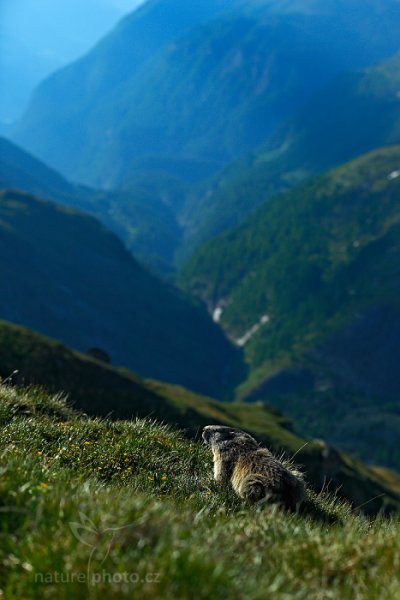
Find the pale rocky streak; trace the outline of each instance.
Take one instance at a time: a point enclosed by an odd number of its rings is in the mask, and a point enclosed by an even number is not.
[[[251,339],[259,330],[262,326],[266,324],[270,321],[270,317],[267,315],[263,315],[260,320],[259,323],[256,324],[249,330],[240,338],[236,340],[235,341],[238,346],[242,347],[246,345]]]
[[[221,307],[216,307],[214,311],[212,316],[213,320],[215,323],[219,323],[221,319],[223,312],[223,308]]]

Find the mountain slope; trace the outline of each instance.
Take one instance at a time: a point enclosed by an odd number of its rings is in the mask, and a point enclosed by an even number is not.
[[[54,170],[6,139],[0,137],[0,189],[17,189],[46,199],[84,210],[97,218],[108,228],[115,232],[122,239],[129,250],[142,262],[157,272],[164,274],[170,270],[175,251],[181,242],[182,232],[170,205],[173,197],[175,204],[183,194],[183,184],[174,177],[159,173],[157,179],[145,177],[145,172],[132,174],[128,189],[106,192],[72,184]]]
[[[29,147],[35,154],[64,173],[68,172],[66,157],[73,161],[73,153],[78,151],[77,139],[82,142],[83,129],[73,119],[82,110],[87,114],[94,97],[99,94],[105,96],[109,87],[115,88],[130,75],[135,75],[139,68],[163,46],[176,36],[213,15],[218,9],[219,1],[205,0],[195,5],[179,0],[173,4],[158,0],[152,0],[123,19],[112,32],[101,41],[92,52],[78,62],[68,66],[48,79],[53,93],[45,103],[41,90],[42,84],[33,100],[37,112],[30,122],[29,128],[37,132],[43,118],[50,127],[57,125],[58,133],[64,136],[64,150],[60,156],[63,168],[48,156],[37,148]],[[55,108],[55,104],[62,108],[66,104],[71,107],[75,107],[72,114],[68,115],[68,107],[64,120],[60,115],[51,117],[50,107]],[[76,77],[86,82],[80,89],[70,83]],[[36,143],[42,144],[43,130]],[[64,95],[64,81],[67,85],[68,95]],[[55,141],[52,144],[55,157]]]
[[[208,304],[210,311],[222,312],[221,324],[233,339],[243,346],[252,372],[242,391],[253,399],[287,394],[291,399],[282,403],[289,415],[302,413],[304,430],[316,435],[316,428],[329,439],[347,443],[346,447],[361,450],[368,459],[379,446],[368,444],[368,436],[373,428],[385,447],[387,459],[396,463],[399,457],[391,442],[391,432],[397,431],[397,403],[400,387],[396,357],[399,353],[400,309],[399,303],[400,213],[400,148],[396,146],[375,152],[304,184],[288,194],[276,198],[260,209],[240,228],[223,234],[200,249],[185,267],[181,278],[186,288],[202,297]],[[353,438],[344,422],[365,430],[357,438]],[[355,425],[363,409],[368,414],[369,426],[365,417]],[[332,425],[333,404],[337,413],[337,421]],[[313,404],[310,399],[311,391],[319,396]],[[382,418],[380,425],[376,420],[380,414]]]
[[[244,428],[266,444],[277,453],[296,454],[296,461],[306,469],[308,482],[319,492],[329,479],[331,492],[338,488],[338,494],[358,506],[366,502],[365,513],[374,514],[380,510],[390,511],[400,506],[400,483],[397,477],[382,469],[370,468],[320,441],[304,440],[292,432],[290,422],[274,410],[267,407],[238,403],[223,403],[197,395],[182,388],[154,381],[144,381],[125,369],[115,369],[81,354],[70,350],[58,343],[11,324],[0,322],[0,376],[9,377],[14,370],[19,371],[11,377],[13,381],[38,384],[51,391],[67,393],[70,402],[77,409],[82,410],[90,416],[120,418],[150,417],[184,429],[190,437],[198,436],[200,429],[207,424],[216,423]],[[66,420],[71,418],[71,408],[48,398],[39,390],[34,389],[29,392],[12,395],[5,406],[0,403],[0,426],[14,416],[20,419],[30,416],[38,418],[46,414]],[[104,435],[109,426],[104,422]]]
[[[85,52],[126,12],[140,3],[133,0],[125,0],[120,4],[112,0],[57,0],[40,0],[36,2],[2,2],[2,25],[0,35],[0,88],[2,92],[0,100],[0,120],[10,123],[20,117],[28,102],[33,89],[50,73],[80,56]]]
[[[350,72],[340,76],[318,93],[273,134],[261,149],[219,175],[187,205],[185,218],[191,247],[240,222],[248,214],[279,191],[287,190],[309,176],[341,164],[362,154],[388,144],[400,143],[400,103],[399,99],[400,79],[400,53],[391,58],[367,69]]]
[[[137,264],[115,236],[102,227],[96,220],[72,209],[61,207],[18,192],[3,192],[0,196],[0,261],[1,275],[0,314],[2,318],[22,324],[61,340],[82,351],[96,345],[110,353],[113,363],[130,366],[141,374],[181,383],[198,390],[211,392],[230,380],[230,367],[235,359],[235,352],[201,307],[196,306],[179,292],[150,275]]]
[[[0,188],[17,189],[36,195],[43,197],[49,200],[63,201],[66,203],[71,203],[77,201],[79,187],[71,184],[54,170],[49,167],[5,138],[0,137]]]
[[[321,2],[213,2],[206,0],[190,5],[182,0],[153,0],[128,17],[87,56],[55,74],[39,87],[26,114],[15,133],[15,139],[35,154],[71,178],[90,184],[110,187],[125,180],[137,160],[147,157],[194,159],[208,163],[215,169],[262,142],[279,122],[333,76],[344,69],[365,66],[398,50],[400,6],[393,0],[380,7],[373,1],[362,3],[358,0],[339,4]]]

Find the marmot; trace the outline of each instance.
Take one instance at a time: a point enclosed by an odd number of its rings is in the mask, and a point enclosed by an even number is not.
[[[216,482],[230,482],[234,491],[241,497],[253,504],[264,500],[279,504],[288,510],[296,511],[304,498],[305,486],[302,475],[289,464],[279,461],[267,448],[261,448],[253,437],[241,430],[225,426],[211,425],[204,428],[202,436],[205,443],[210,446],[213,453],[214,465],[214,478]]]

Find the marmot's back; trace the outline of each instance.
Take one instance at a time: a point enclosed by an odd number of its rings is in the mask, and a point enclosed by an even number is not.
[[[304,484],[302,479],[298,475],[291,472],[275,457],[267,449],[260,449],[256,451],[240,457],[239,458],[234,468],[231,481],[233,488],[241,497],[245,498],[252,503],[256,503],[266,499],[273,503],[277,503],[281,504],[290,510],[295,510],[297,506],[301,503],[304,497]]]

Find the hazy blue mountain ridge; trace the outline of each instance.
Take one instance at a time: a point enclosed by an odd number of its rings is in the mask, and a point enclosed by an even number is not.
[[[185,218],[187,243],[181,254],[186,254],[200,242],[211,238],[223,230],[238,224],[253,210],[278,192],[287,190],[308,177],[345,162],[379,147],[400,142],[400,53],[367,69],[352,71],[339,76],[326,86],[274,132],[261,148],[223,171],[196,192],[185,207]]]
[[[216,166],[226,163],[263,141],[280,121],[340,71],[367,65],[397,51],[400,10],[398,2],[390,2],[379,8],[375,2],[361,3],[357,1],[336,6],[321,3],[213,2],[206,0],[190,5],[179,0],[158,0],[146,4],[125,19],[84,58],[55,74],[40,86],[14,136],[23,146],[71,178],[87,183],[109,187],[123,182],[138,160],[168,155],[181,159],[212,160]]]

